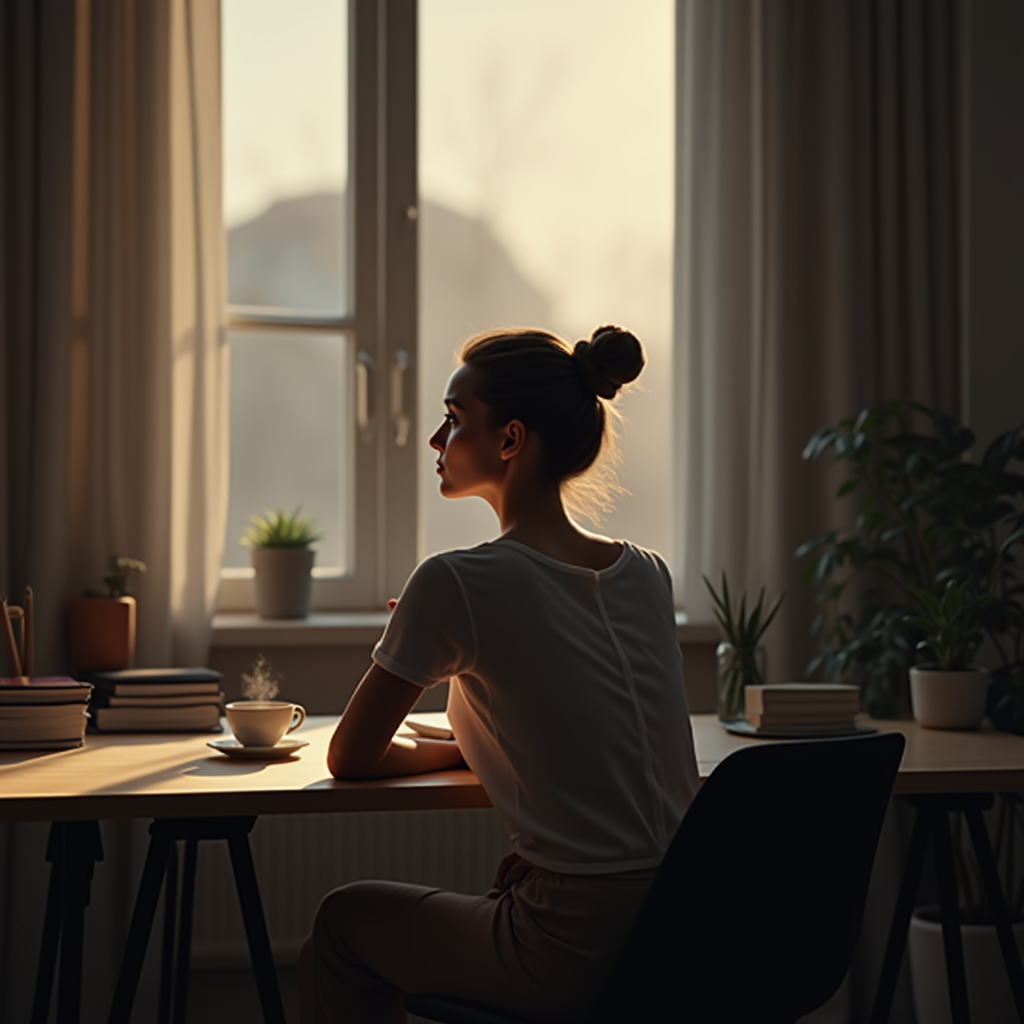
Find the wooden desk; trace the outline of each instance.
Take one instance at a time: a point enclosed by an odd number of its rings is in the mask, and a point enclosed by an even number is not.
[[[962,732],[925,729],[913,721],[875,721],[864,718],[864,722],[875,726],[882,732],[901,732],[907,743],[894,790],[897,795],[970,793],[1024,792],[1024,738],[987,728]],[[724,732],[713,715],[693,716],[694,737],[698,765],[702,781],[729,754],[741,747],[774,741],[737,736]]]
[[[210,734],[90,734],[83,749],[57,752],[0,752],[0,821],[53,821],[222,816],[386,810],[480,808],[491,804],[473,773],[457,770],[397,779],[339,783],[326,770],[326,748],[336,720],[334,716],[311,716],[297,735],[311,742],[297,757],[275,762],[232,760],[206,747]],[[1024,791],[1024,739],[989,729],[963,733],[922,729],[916,722],[874,722],[882,731],[899,731],[908,739],[895,790],[900,795]],[[742,747],[771,741],[728,735],[711,714],[693,717],[695,748],[702,780],[727,756]]]

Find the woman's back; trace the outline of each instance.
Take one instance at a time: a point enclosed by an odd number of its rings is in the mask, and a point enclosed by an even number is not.
[[[384,668],[423,686],[453,677],[448,710],[459,747],[505,819],[515,851],[538,865],[570,874],[596,874],[656,867],[698,784],[667,570],[655,554],[624,544],[617,559],[601,571],[567,565],[515,541],[501,540],[468,550],[443,553],[425,562],[411,579],[373,658]]]

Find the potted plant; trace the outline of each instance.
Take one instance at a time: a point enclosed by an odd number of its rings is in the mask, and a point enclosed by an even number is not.
[[[303,618],[308,616],[311,590],[311,576],[315,555],[312,545],[322,537],[311,520],[303,515],[299,506],[290,516],[280,509],[277,513],[267,510],[263,516],[250,516],[251,525],[241,539],[241,543],[250,548],[255,577],[256,606],[259,616],[266,618]]]
[[[756,605],[748,616],[746,609],[746,594],[742,595],[738,608],[734,612],[725,572],[722,572],[721,595],[716,592],[707,577],[702,577],[712,597],[714,612],[726,638],[715,651],[718,668],[717,710],[720,721],[734,721],[745,717],[745,688],[749,685],[762,685],[766,678],[766,650],[759,642],[781,606],[784,595],[779,596],[768,611],[764,613],[765,592],[762,588]]]
[[[1024,491],[1024,426],[998,436],[976,462],[966,457],[975,440],[973,432],[952,417],[906,400],[884,403],[815,433],[803,453],[806,460],[829,454],[848,471],[836,494],[852,506],[848,525],[823,532],[798,548],[797,557],[813,556],[803,575],[817,587],[819,609],[811,628],[820,640],[819,652],[807,670],[830,680],[860,684],[866,709],[877,718],[894,717],[909,705],[908,673],[925,634],[912,593],[968,579],[987,580],[991,596],[981,613],[981,629],[1000,664],[993,669],[987,710],[998,727],[1024,733],[1024,586],[1012,548],[1019,548],[1024,517],[1018,502]]]
[[[926,727],[941,729],[975,729],[980,725],[985,713],[989,676],[987,669],[971,663],[984,636],[981,626],[984,610],[993,598],[989,590],[977,586],[972,578],[956,583],[950,580],[940,596],[921,588],[910,588],[909,593],[917,605],[917,613],[908,616],[907,621],[923,630],[925,636],[916,647],[931,656],[928,663],[910,668],[911,703],[915,719]]]
[[[136,630],[136,601],[128,592],[129,579],[133,573],[144,573],[147,567],[142,561],[131,557],[112,555],[108,562],[108,570],[103,579],[105,590],[101,593],[87,591],[82,598],[72,600],[69,604],[69,641],[72,666],[77,671],[94,671],[115,670],[131,667],[134,661]]]

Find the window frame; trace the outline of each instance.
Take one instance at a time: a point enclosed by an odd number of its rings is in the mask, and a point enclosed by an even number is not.
[[[350,270],[353,286],[353,314],[334,318],[302,316],[245,307],[226,307],[225,330],[341,333],[350,338],[348,376],[352,414],[366,413],[365,422],[353,423],[352,521],[346,574],[314,568],[311,607],[314,612],[385,608],[389,597],[397,596],[417,561],[417,418],[416,414],[418,329],[417,34],[417,0],[348,0],[349,34],[349,144]],[[256,608],[252,569],[222,569],[218,612],[251,612]]]

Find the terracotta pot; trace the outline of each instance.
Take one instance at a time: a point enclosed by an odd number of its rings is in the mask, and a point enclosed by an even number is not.
[[[267,548],[252,548],[251,555],[255,576],[256,605],[258,614],[265,618],[303,618],[308,615],[311,595],[311,572],[315,558],[315,550],[308,548]]]
[[[974,1024],[999,1024],[1018,1019],[995,928],[991,925],[961,924],[970,1021]],[[908,938],[910,966],[915,1008],[918,1021],[930,1024],[946,1024],[951,1018],[942,931],[937,906],[919,908],[913,915]],[[1018,949],[1024,951],[1024,922],[1012,926]]]
[[[69,637],[71,662],[75,671],[96,671],[121,669],[131,667],[134,661],[136,630],[136,601],[132,596],[116,598],[84,598],[72,600],[69,605]]]

